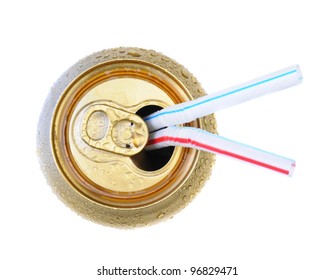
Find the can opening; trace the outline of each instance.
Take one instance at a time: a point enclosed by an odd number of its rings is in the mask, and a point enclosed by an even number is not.
[[[131,157],[134,164],[139,168],[146,171],[153,171],[158,170],[162,168],[167,164],[171,157],[174,151],[174,147],[173,146],[160,149],[149,151],[142,150],[141,152]],[[136,112],[136,114],[143,118],[148,115],[162,109],[162,107],[155,105],[149,105],[145,106]]]

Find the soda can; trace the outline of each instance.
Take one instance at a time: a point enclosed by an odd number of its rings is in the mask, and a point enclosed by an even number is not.
[[[149,134],[143,117],[168,106],[197,98],[206,94],[199,82],[187,69],[169,57],[152,50],[120,47],[101,51],[87,56],[68,69],[54,84],[44,104],[38,125],[37,140],[37,152],[41,167],[49,185],[64,204],[85,218],[101,224],[124,228],[149,225],[171,217],[186,206],[204,185],[210,175],[215,159],[214,155],[193,149],[177,147],[169,147],[152,151],[144,151]],[[200,128],[216,134],[216,122],[213,114],[183,125]]]

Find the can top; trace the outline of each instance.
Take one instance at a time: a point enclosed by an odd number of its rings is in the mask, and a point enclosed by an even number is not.
[[[88,69],[75,78],[65,90],[57,105],[56,112],[53,119],[52,141],[54,154],[59,168],[73,188],[86,197],[98,203],[115,207],[140,207],[157,202],[174,192],[187,178],[191,172],[199,152],[188,149],[170,147],[161,151],[147,152],[143,150],[147,142],[148,136],[148,130],[142,117],[162,108],[192,99],[191,95],[178,78],[157,65],[136,58],[130,59],[106,61]],[[200,121],[194,121],[191,125],[199,127]]]

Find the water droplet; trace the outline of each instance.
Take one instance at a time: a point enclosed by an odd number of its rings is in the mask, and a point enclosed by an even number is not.
[[[170,62],[170,59],[166,57],[161,57],[161,60],[165,62]]]
[[[192,76],[192,78],[191,79],[193,84],[198,84],[198,82],[196,78]]]
[[[139,52],[133,51],[129,51],[128,54],[134,57],[139,57],[142,55],[138,53]]]
[[[160,213],[157,217],[158,219],[162,219],[165,215],[165,213]]]
[[[181,73],[183,77],[188,79],[189,77],[189,75],[184,68],[183,70],[182,68]]]
[[[148,54],[153,57],[159,56],[157,55],[159,54],[154,51],[152,51]]]

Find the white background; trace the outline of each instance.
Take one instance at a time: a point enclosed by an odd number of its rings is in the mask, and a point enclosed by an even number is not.
[[[210,276],[214,279],[334,279],[334,223],[333,136],[333,68],[334,52],[333,33],[334,19],[331,1],[260,1],[54,1],[4,1],[0,4],[1,52],[0,68],[1,74],[1,182],[0,279],[125,279],[120,277],[98,277],[95,272],[103,265],[110,267],[171,267],[188,269],[192,266],[237,266],[239,276],[223,277]],[[65,207],[51,191],[39,169],[35,153],[35,136],[38,117],[44,101],[53,82],[71,65],[81,58],[95,51],[120,46],[134,46],[157,50],[185,65],[199,80],[208,93],[299,63],[305,79],[302,85],[241,105],[217,113],[220,134],[230,138],[296,159],[297,165],[294,176],[290,178],[226,158],[218,158],[211,178],[203,190],[188,207],[169,221],[151,227],[132,230],[121,230],[105,227],[86,221]],[[177,279],[197,279],[188,274]]]

